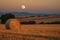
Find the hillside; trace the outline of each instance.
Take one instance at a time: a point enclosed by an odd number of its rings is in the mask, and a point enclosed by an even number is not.
[[[34,21],[37,23],[44,22],[45,23],[50,22],[48,23],[53,22],[60,21],[60,16],[42,16],[44,17],[38,16],[25,16],[23,17],[17,17],[17,19],[18,19],[22,22]]]
[[[24,12],[9,12],[15,15],[16,17],[25,16],[60,16],[60,14],[58,13],[36,13]],[[0,12],[0,16],[6,14],[8,12]]]

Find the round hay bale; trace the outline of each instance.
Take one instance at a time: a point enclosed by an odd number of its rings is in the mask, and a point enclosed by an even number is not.
[[[16,31],[20,29],[20,20],[16,19],[9,19],[6,23],[6,28],[11,30],[15,30]]]

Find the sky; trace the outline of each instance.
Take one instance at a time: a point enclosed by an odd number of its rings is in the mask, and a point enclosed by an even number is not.
[[[60,0],[0,0],[0,12],[26,12],[39,13],[60,13]],[[25,5],[26,8],[24,9],[21,8],[22,5]]]

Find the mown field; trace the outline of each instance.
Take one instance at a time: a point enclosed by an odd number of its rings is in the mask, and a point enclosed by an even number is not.
[[[0,40],[60,40],[60,24],[40,24],[28,25],[22,25],[21,23],[20,30],[18,31],[16,31],[3,29],[0,30]],[[3,26],[5,29],[5,26],[1,25],[0,24],[1,29]]]

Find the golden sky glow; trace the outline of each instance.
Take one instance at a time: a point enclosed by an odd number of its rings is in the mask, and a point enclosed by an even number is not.
[[[8,12],[14,12],[14,11],[18,12],[22,11],[29,12],[56,12],[60,13],[60,0],[0,0],[0,13],[1,11]],[[21,7],[21,5],[25,5],[26,7],[26,9],[22,10]]]

